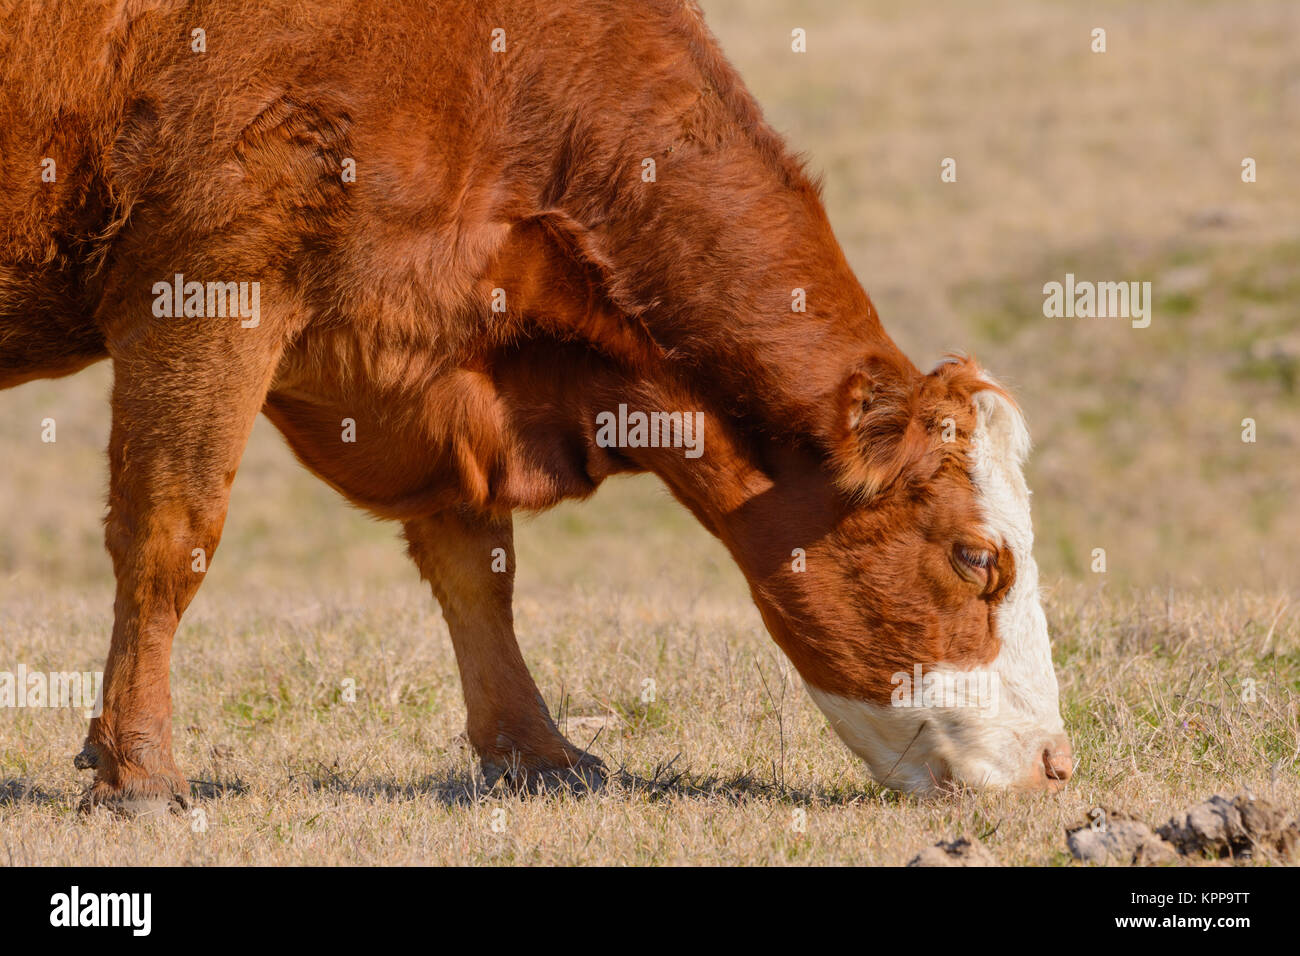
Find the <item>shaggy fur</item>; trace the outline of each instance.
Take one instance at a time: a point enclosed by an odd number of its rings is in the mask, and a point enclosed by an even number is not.
[[[0,0],[0,163],[12,184],[0,194],[0,387],[72,372],[104,357],[115,363],[107,541],[118,582],[102,716],[93,721],[79,764],[96,769],[89,800],[129,811],[184,799],[187,788],[171,757],[168,674],[172,633],[201,580],[191,555],[217,548],[231,485],[254,417],[264,410],[305,465],[358,505],[404,524],[411,552],[446,613],[464,679],[470,739],[491,773],[544,774],[597,767],[556,732],[516,647],[511,618],[511,513],[588,495],[611,473],[652,470],[735,555],[774,636],[812,686],[857,700],[888,700],[890,673],[923,665],[973,666],[996,658],[1001,640],[991,611],[1012,582],[1014,558],[1003,549],[988,581],[952,564],[955,544],[989,541],[967,466],[980,374],[968,360],[922,375],[889,339],[833,237],[816,186],[769,127],[689,2],[473,0]],[[597,415],[619,407],[703,413],[706,454],[690,460],[677,448],[606,448],[595,442]],[[197,282],[260,283],[260,321],[154,314],[155,285],[179,275]],[[792,312],[792,289],[806,290],[806,311]],[[807,553],[806,571],[792,568],[794,549]],[[54,159],[57,178],[42,179],[44,159]]]

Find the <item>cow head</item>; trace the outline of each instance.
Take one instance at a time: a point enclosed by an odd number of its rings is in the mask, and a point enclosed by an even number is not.
[[[1070,775],[1071,755],[1059,710],[1047,625],[1037,590],[1028,490],[1021,472],[1030,442],[1022,416],[1006,392],[969,360],[954,358],[927,375],[884,363],[863,365],[841,384],[828,437],[831,492],[787,507],[802,511],[803,527],[816,529],[783,568],[750,582],[768,627],[799,669],[814,700],[844,742],[867,762],[875,779],[898,790],[925,791],[952,785],[1054,789]]]

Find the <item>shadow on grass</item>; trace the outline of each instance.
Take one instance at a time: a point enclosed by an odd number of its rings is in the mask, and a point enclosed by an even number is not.
[[[70,806],[75,806],[80,797],[79,794],[69,795],[65,793],[48,791],[33,784],[28,778],[5,778],[0,780],[0,806],[28,804],[50,808],[66,809]]]
[[[668,799],[681,799],[705,801],[720,801],[734,805],[741,805],[757,800],[793,807],[844,807],[872,803],[898,803],[901,795],[868,782],[861,788],[853,787],[834,788],[793,786],[773,774],[767,780],[751,770],[726,775],[714,774],[697,774],[688,770],[674,771],[675,759],[656,766],[648,777],[635,774],[622,767],[611,774],[611,780],[630,797],[653,801]]]
[[[5,778],[0,780],[0,806],[16,806],[25,804],[51,808],[66,809],[79,807],[85,791],[83,787],[71,792],[46,790],[33,784],[28,778]],[[222,781],[190,780],[190,799],[203,801],[214,800],[227,795],[242,795],[248,792],[248,787],[241,781]]]
[[[475,769],[466,765],[455,766],[406,784],[373,777],[361,778],[360,771],[347,775],[318,761],[314,768],[289,775],[311,791],[349,795],[372,800],[399,801],[431,800],[445,807],[469,807],[504,798],[523,797],[537,799],[563,796],[580,798],[595,794],[634,801],[655,802],[662,800],[718,801],[737,806],[759,801],[794,807],[845,807],[869,803],[896,804],[908,798],[868,782],[861,788],[798,787],[763,778],[750,770],[727,775],[701,774],[675,769],[676,757],[643,774],[633,772],[622,766],[607,772],[604,782],[594,788],[586,781],[573,778],[567,781],[525,782],[504,777],[491,784]],[[0,778],[0,806],[29,804],[51,808],[76,807],[82,794],[44,790],[25,778]],[[247,795],[251,788],[241,779],[190,779],[190,800],[203,802]]]
[[[793,807],[844,807],[872,803],[895,804],[908,798],[870,783],[861,788],[804,788],[763,780],[750,770],[730,775],[704,774],[673,770],[676,758],[654,768],[648,775],[634,773],[623,767],[608,771],[604,783],[594,788],[584,780],[548,781],[540,785],[503,778],[491,785],[474,769],[452,768],[405,785],[375,778],[359,779],[359,774],[345,776],[319,763],[316,770],[295,775],[313,790],[389,800],[431,799],[446,807],[466,807],[505,797],[545,798],[558,796],[583,797],[596,794],[636,801],[653,802],[666,799],[723,802],[738,806],[753,801],[773,802]]]
[[[359,779],[357,774],[346,777],[319,763],[316,770],[292,775],[302,779],[306,786],[316,792],[344,794],[371,799],[381,799],[391,801],[431,799],[447,807],[470,806],[483,802],[489,795],[500,792],[488,786],[481,776],[471,771],[450,769],[439,775],[431,775],[415,782],[403,784],[375,778]]]
[[[242,796],[248,792],[250,788],[242,781],[237,778],[233,781],[219,780],[215,781],[190,779],[190,797],[194,800],[213,800],[228,796]]]

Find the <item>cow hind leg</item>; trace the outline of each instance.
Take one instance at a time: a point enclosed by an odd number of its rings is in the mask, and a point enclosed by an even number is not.
[[[490,785],[501,780],[529,792],[567,787],[580,791],[600,787],[606,774],[601,760],[573,746],[559,733],[521,655],[514,633],[512,607],[514,560],[512,522],[458,510],[409,521],[404,525],[410,553],[443,609],[457,658],[467,710],[467,736],[480,759],[484,774]]]

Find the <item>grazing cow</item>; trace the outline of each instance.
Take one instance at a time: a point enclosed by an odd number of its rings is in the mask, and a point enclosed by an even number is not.
[[[221,534],[231,485],[256,414],[268,415],[302,463],[357,505],[403,524],[411,555],[442,605],[462,676],[470,739],[488,775],[528,781],[599,777],[602,765],[558,734],[520,653],[512,627],[512,513],[589,495],[612,473],[652,471],[735,556],[768,628],[837,732],[887,786],[920,791],[955,784],[1053,788],[1071,772],[1044,617],[1039,602],[1023,462],[1030,442],[1009,396],[966,358],[921,373],[891,341],[833,237],[817,188],[769,126],[688,0],[78,0],[0,1],[0,385],[71,373],[106,357],[114,366],[107,542],[118,586],[102,704],[76,765],[95,771],[85,802],[131,813],[184,804],[189,787],[172,758],[169,671],[172,636]]]

